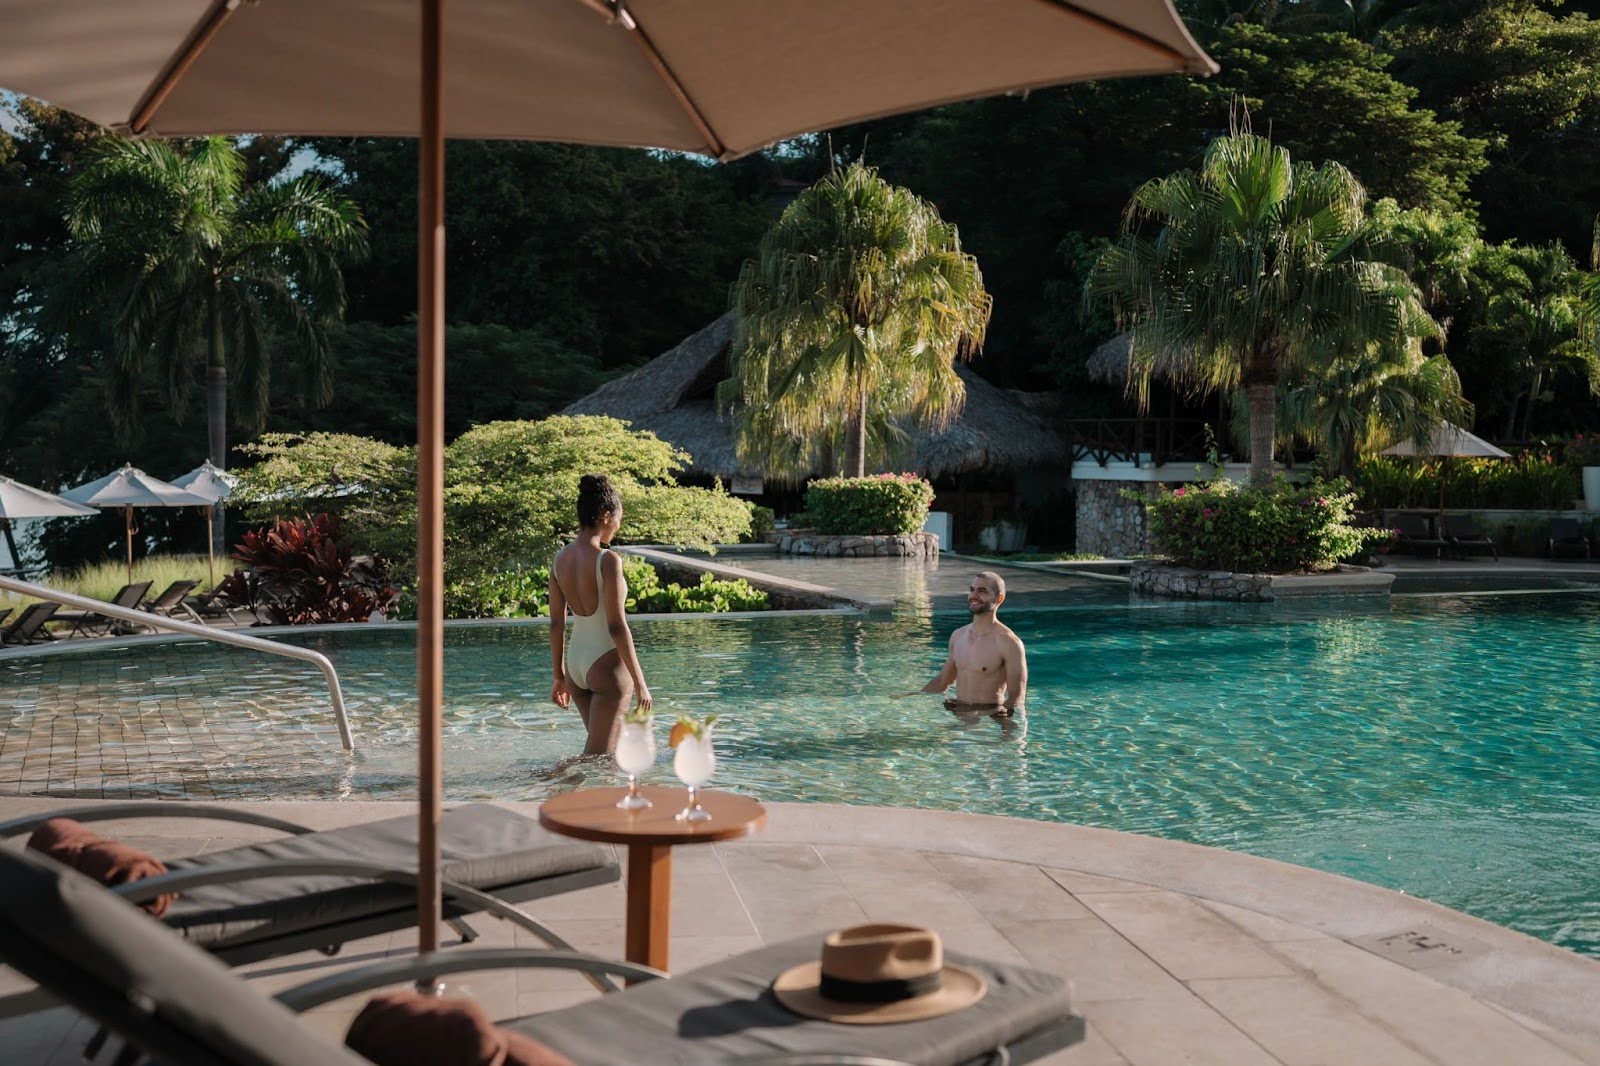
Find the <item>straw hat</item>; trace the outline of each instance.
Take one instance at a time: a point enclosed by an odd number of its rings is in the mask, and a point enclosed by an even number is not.
[[[953,1012],[974,1004],[986,994],[986,979],[969,969],[944,962],[940,937],[928,928],[891,924],[868,924],[831,932],[824,938],[820,960],[787,969],[773,982],[773,993],[784,1006],[798,1014],[833,1022],[857,1024],[879,1024],[916,1021]]]

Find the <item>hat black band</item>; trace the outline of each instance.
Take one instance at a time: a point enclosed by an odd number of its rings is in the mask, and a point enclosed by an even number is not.
[[[885,1003],[908,999],[938,991],[942,986],[941,971],[937,971],[914,978],[871,981],[858,981],[834,977],[821,974],[818,991],[822,997],[836,1001],[856,1003]]]

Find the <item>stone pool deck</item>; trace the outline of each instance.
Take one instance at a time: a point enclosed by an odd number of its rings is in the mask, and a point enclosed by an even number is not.
[[[1087,1042],[1044,1061],[1060,1066],[1397,1064],[1600,1064],[1600,963],[1418,899],[1324,873],[1220,850],[1104,830],[967,814],[805,804],[771,804],[767,831],[739,842],[676,849],[671,948],[673,970],[692,968],[768,942],[870,920],[908,921],[935,927],[951,947],[1063,972],[1074,980],[1076,1002],[1089,1023]],[[529,909],[581,949],[617,955],[622,941],[623,888],[612,884],[533,904]],[[0,1060],[19,1063],[74,1064],[93,1027],[64,1007],[0,1021]],[[459,986],[501,1017],[562,1007],[596,994],[574,977],[528,972],[472,975]],[[240,972],[267,993],[411,948],[410,933],[352,942],[334,959],[313,952],[246,967]],[[233,824],[174,820],[110,825],[124,840],[169,854],[213,850],[263,838],[263,831]],[[281,803],[252,803],[251,809],[325,828],[410,811],[408,803]],[[0,797],[0,820],[71,805],[70,800]],[[310,1023],[341,1036],[359,1000],[313,1011]],[[494,920],[482,919],[480,944],[537,946]],[[0,996],[28,987],[19,977],[0,968]],[[506,805],[532,814],[534,804]]]

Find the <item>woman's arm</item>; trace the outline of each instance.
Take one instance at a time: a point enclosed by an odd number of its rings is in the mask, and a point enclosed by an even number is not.
[[[564,669],[566,603],[564,595],[556,578],[553,562],[547,591],[550,621],[550,639],[553,663],[553,684],[551,692],[551,701],[564,708],[569,706],[571,697]]]
[[[609,633],[618,649],[621,662],[633,680],[638,707],[645,712],[651,709],[653,701],[638,660],[631,632],[626,619],[621,558],[615,552],[607,551],[602,558],[602,569],[605,579],[602,599]]]

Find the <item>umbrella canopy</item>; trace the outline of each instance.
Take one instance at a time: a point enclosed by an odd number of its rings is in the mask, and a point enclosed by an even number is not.
[[[1414,440],[1407,439],[1381,452],[1382,455],[1407,457],[1489,458],[1510,458],[1509,453],[1449,422],[1440,422],[1420,450]]]
[[[98,508],[121,507],[163,507],[208,506],[212,501],[205,497],[152,477],[127,463],[123,468],[94,481],[76,487],[61,494],[68,500]]]
[[[449,135],[670,148],[730,159],[791,135],[940,103],[1081,80],[1178,71],[1206,74],[1216,71],[1165,0],[540,0],[448,0],[443,21],[443,116]],[[167,136],[236,133],[417,136],[422,129],[416,95],[422,6],[393,0],[276,0],[263,4],[223,0],[3,0],[0,4],[0,66],[7,89],[28,93],[118,130]]]
[[[171,485],[203,498],[208,502],[213,503],[226,499],[230,496],[237,484],[236,477],[216,467],[208,460],[200,466],[172,480]]]
[[[97,512],[93,508],[18,482],[8,477],[0,476],[0,519],[11,519],[92,515]]]
[[[208,565],[209,586],[214,588],[216,584],[215,572],[216,539],[214,534],[215,520],[220,502],[231,495],[237,483],[237,478],[213,465],[209,459],[200,466],[174,479],[171,484],[208,500],[215,506],[206,508]]]
[[[177,135],[227,132],[341,135],[415,135],[419,138],[418,257],[418,504],[419,902],[421,950],[438,948],[443,672],[444,135],[681,149],[726,160],[797,133],[958,100],[1104,77],[1217,69],[1187,33],[1170,0],[440,0],[274,0],[264,4],[211,0],[0,0],[0,88],[27,93],[126,132]]]
[[[126,463],[123,468],[101,478],[69,490],[62,495],[71,501],[103,509],[119,507],[124,511],[127,579],[132,584],[134,522],[132,513],[136,507],[210,507],[210,500],[150,476]]]

